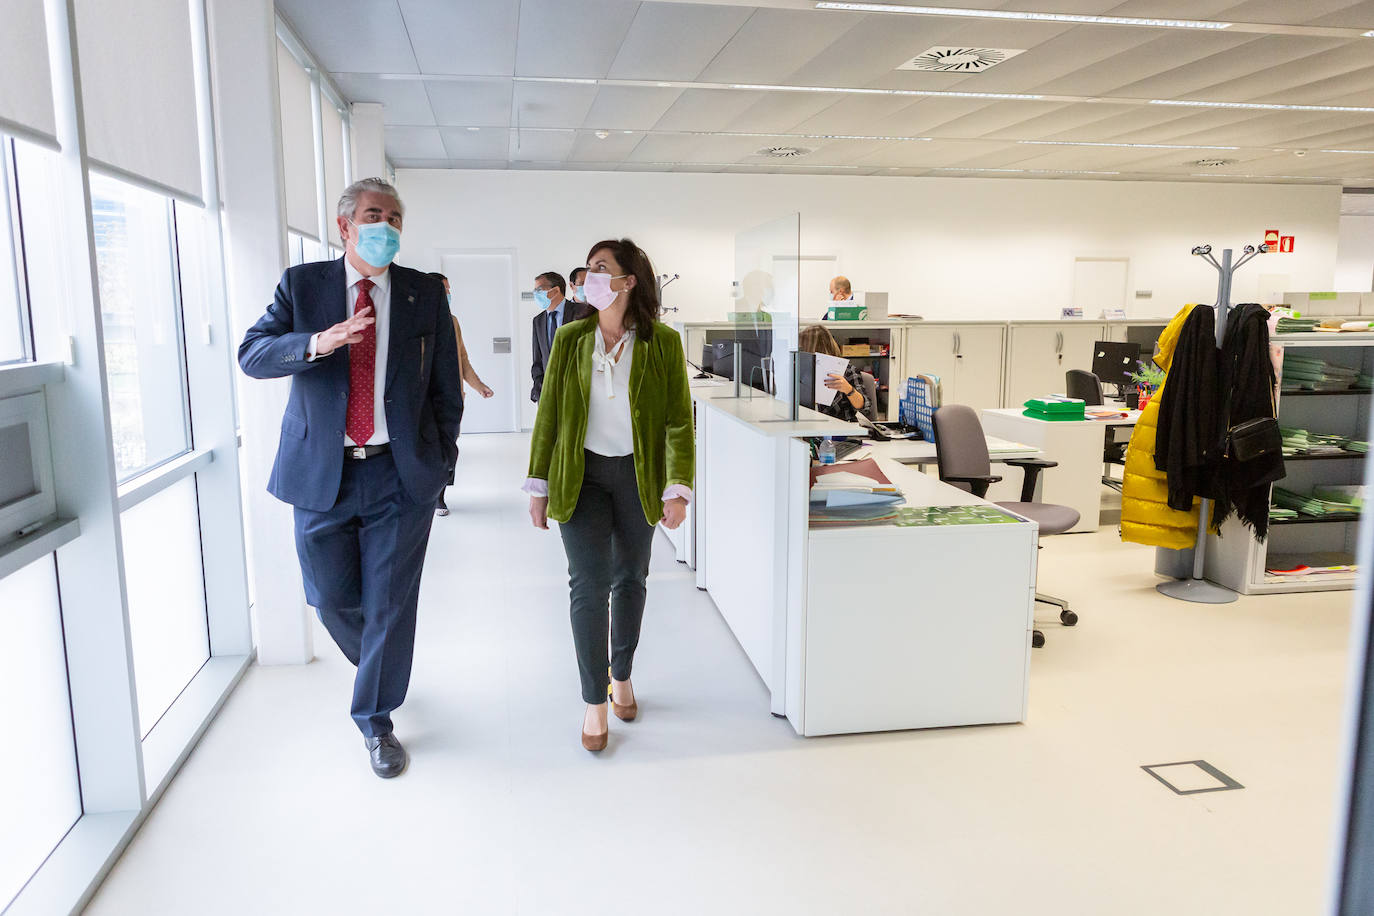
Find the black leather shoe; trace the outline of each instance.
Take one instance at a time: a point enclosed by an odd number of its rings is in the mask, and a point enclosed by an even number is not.
[[[392,732],[379,737],[365,738],[365,742],[369,752],[371,766],[375,774],[382,778],[391,778],[401,775],[407,767],[409,755]]]

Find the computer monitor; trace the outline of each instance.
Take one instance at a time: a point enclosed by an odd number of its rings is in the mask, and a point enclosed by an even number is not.
[[[738,339],[741,346],[741,383],[768,392],[769,375],[765,370],[766,354],[759,352],[763,342],[757,337],[752,335],[747,339]],[[734,350],[736,339],[716,340],[706,343],[703,350],[702,369],[715,375],[731,380],[735,379]]]
[[[1094,355],[1092,363],[1092,371],[1103,385],[1113,385],[1121,389],[1132,385],[1130,377],[1136,370],[1141,351],[1140,343],[1134,342],[1099,341],[1094,343]]]

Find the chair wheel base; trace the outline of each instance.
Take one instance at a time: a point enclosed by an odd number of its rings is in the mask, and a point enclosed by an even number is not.
[[[1040,648],[1044,646],[1045,642],[1044,634],[1038,630],[1033,630],[1032,641],[1032,648]]]
[[[1061,622],[1064,626],[1069,627],[1075,626],[1078,622],[1078,616],[1075,612],[1066,609],[1061,612],[1060,616]]]

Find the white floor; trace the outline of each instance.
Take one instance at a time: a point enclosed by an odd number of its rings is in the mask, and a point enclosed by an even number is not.
[[[526,436],[465,437],[452,517],[436,520],[424,585],[415,676],[396,728],[413,755],[410,772],[387,783],[370,774],[361,739],[347,716],[351,670],[320,629],[317,662],[305,667],[252,669],[89,907],[90,914],[390,913],[551,914],[1306,914],[1319,912],[1326,890],[1350,593],[1242,599],[1231,606],[1190,606],[1155,594],[1151,550],[1120,545],[1114,530],[1047,539],[1041,562],[1041,590],[1069,598],[1083,619],[1076,629],[1047,628],[1048,645],[1033,655],[1030,719],[1023,725],[803,740],[769,714],[765,691],[710,601],[659,538],[636,675],[642,720],[613,726],[609,751],[594,757],[579,748],[580,702],[567,615],[565,565],[558,534],[531,529],[521,493]],[[1177,797],[1139,767],[1202,758],[1244,784],[1243,790]]]

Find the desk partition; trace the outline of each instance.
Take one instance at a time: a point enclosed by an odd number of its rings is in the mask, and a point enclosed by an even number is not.
[[[763,391],[780,400],[791,402],[793,384],[790,352],[796,349],[799,331],[800,214],[792,213],[736,234],[735,242],[734,307],[729,316],[733,339],[717,340],[723,347],[739,342],[740,366],[730,365],[729,378],[739,377],[744,385]],[[727,375],[718,368],[717,374]]]

